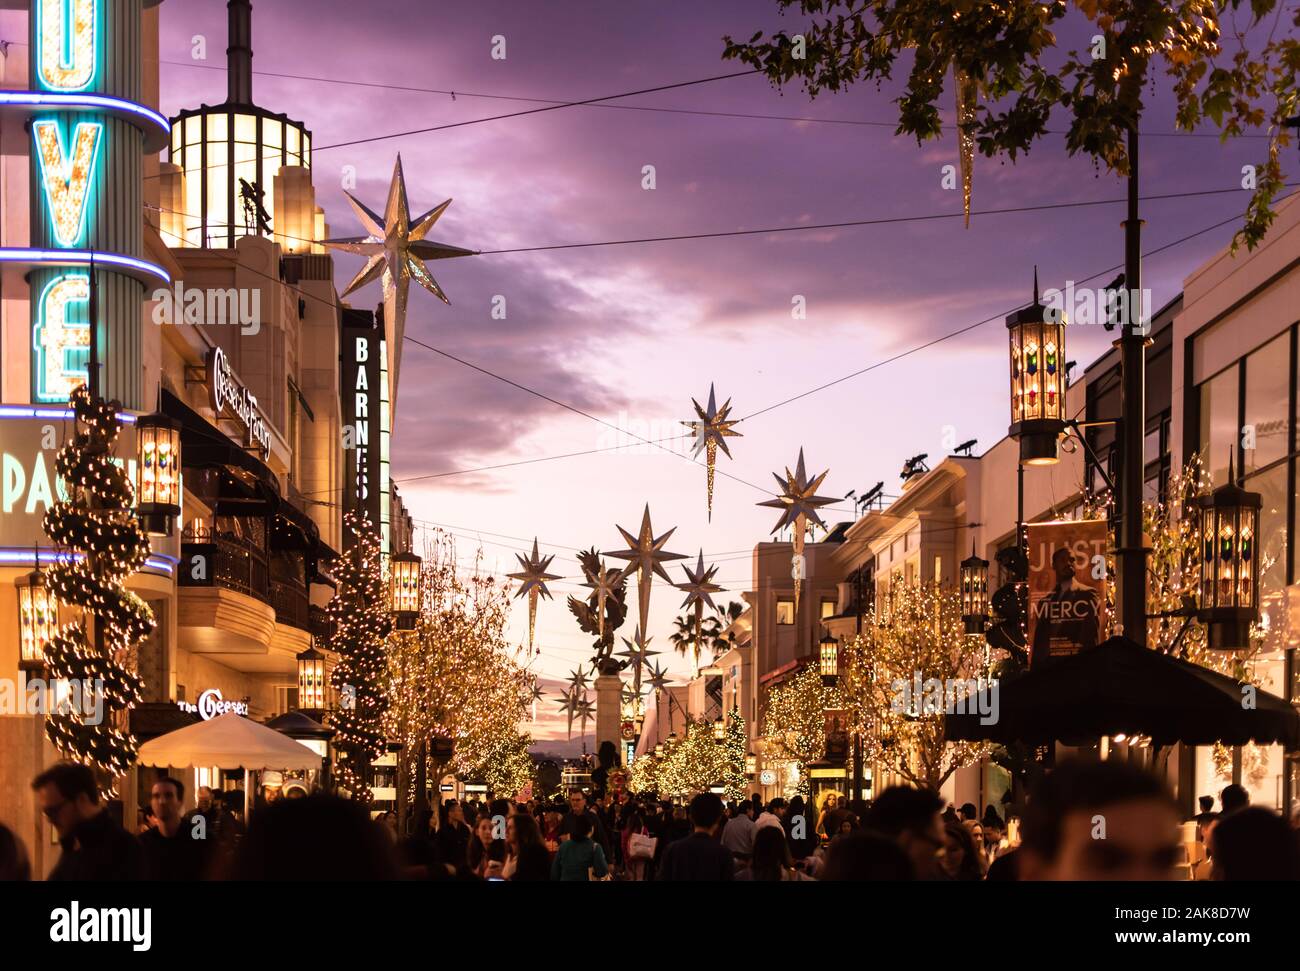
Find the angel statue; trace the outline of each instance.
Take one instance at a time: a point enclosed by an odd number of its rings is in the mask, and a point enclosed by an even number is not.
[[[593,589],[591,595],[584,600],[569,595],[568,607],[577,619],[580,629],[594,636],[595,656],[592,663],[600,674],[617,673],[625,664],[611,659],[615,632],[627,616],[626,591],[626,580],[621,578],[619,569],[606,569],[598,551],[593,549],[579,553],[578,559],[586,579],[584,586]]]

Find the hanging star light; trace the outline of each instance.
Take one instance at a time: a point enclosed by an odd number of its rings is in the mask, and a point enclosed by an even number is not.
[[[594,719],[595,715],[595,704],[588,699],[585,696],[577,702],[577,714],[581,722],[581,734],[585,738],[587,722]]]
[[[605,618],[607,598],[615,594],[617,590],[618,573],[605,570],[603,561],[597,558],[596,562],[597,566],[596,570],[589,574],[589,579],[581,585],[594,591],[597,603],[598,629],[598,636],[603,642],[605,631]]]
[[[975,148],[975,124],[978,96],[978,84],[968,73],[954,66],[954,84],[956,92],[956,112],[958,131],[960,168],[962,176],[965,228],[969,228],[972,191],[973,163]]]
[[[693,609],[695,625],[694,662],[697,671],[699,661],[703,614],[705,606],[716,610],[711,594],[725,589],[711,581],[716,574],[718,566],[705,567],[702,550],[699,553],[696,569],[692,570],[688,565],[683,564],[682,568],[687,578],[687,582],[677,585],[679,589],[688,593],[682,605],[683,609]]]
[[[732,457],[725,440],[728,437],[743,437],[742,433],[733,430],[738,421],[727,419],[732,404],[729,398],[719,409],[716,404],[714,387],[711,383],[707,407],[703,409],[696,400],[691,399],[699,420],[681,422],[692,430],[695,440],[692,456],[697,458],[702,450],[706,452],[708,517],[711,522],[717,452],[720,447],[728,459]]]
[[[671,579],[664,568],[664,563],[672,560],[685,559],[684,555],[664,551],[663,547],[675,531],[675,526],[660,537],[655,538],[647,503],[644,510],[639,534],[635,537],[620,526],[616,526],[628,545],[628,550],[610,552],[611,557],[627,560],[628,564],[619,575],[619,579],[626,580],[634,574],[638,575],[639,632],[648,631],[648,616],[652,583],[655,573],[671,584]],[[634,684],[640,685],[640,662],[634,664]]]
[[[546,571],[553,559],[554,555],[539,557],[538,542],[535,537],[531,554],[527,559],[521,554],[515,554],[522,571],[507,575],[521,582],[521,587],[515,592],[516,599],[528,595],[529,617],[529,649],[533,648],[537,607],[539,595],[551,600],[551,595],[546,585],[546,581],[560,579],[559,575],[550,574]]]
[[[794,580],[794,606],[797,614],[804,568],[804,543],[810,522],[827,528],[817,512],[820,507],[834,503],[837,499],[815,495],[816,491],[829,473],[829,469],[810,480],[806,473],[804,455],[801,447],[795,472],[786,467],[784,480],[780,475],[773,473],[781,489],[781,493],[776,498],[758,503],[762,506],[782,509],[782,515],[773,529],[774,534],[787,525],[793,526],[793,545],[792,576]]]
[[[663,690],[671,683],[671,679],[668,678],[666,670],[660,666],[655,662],[648,663],[649,675],[646,681],[649,685],[656,693]]]
[[[571,672],[569,680],[571,685],[575,691],[580,690],[585,691],[588,686],[588,675],[585,671],[583,665],[580,665],[575,671]]]
[[[322,241],[330,249],[367,256],[369,260],[344,291],[343,297],[382,277],[384,298],[388,361],[393,389],[397,387],[401,345],[404,335],[409,286],[412,279],[447,305],[451,302],[425,265],[425,261],[475,255],[474,251],[425,238],[451,203],[450,198],[412,221],[409,207],[400,154],[396,161],[383,216],[379,216],[349,193],[344,193],[368,235]]]
[[[618,654],[623,657],[627,657],[635,673],[641,665],[646,663],[651,656],[658,655],[659,651],[649,650],[648,646],[653,638],[643,637],[642,631],[638,628],[633,639],[622,638],[626,648]]]
[[[559,707],[560,713],[567,715],[567,736],[571,741],[572,722],[577,709],[577,689],[571,689],[561,695],[562,700]]]
[[[535,724],[537,717],[537,703],[544,699],[545,694],[538,679],[534,678],[533,683],[530,689],[530,693],[528,701],[531,703],[532,715],[532,720]]]

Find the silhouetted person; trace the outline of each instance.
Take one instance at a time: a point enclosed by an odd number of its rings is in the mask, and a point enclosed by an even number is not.
[[[25,847],[15,834],[4,825],[0,823],[0,882],[24,882],[31,879],[31,870]]]
[[[1233,783],[1223,789],[1220,795],[1221,810],[1224,815],[1249,807],[1249,796],[1247,791],[1243,786]]]
[[[884,791],[872,804],[865,825],[868,830],[893,840],[911,861],[916,879],[927,880],[942,878],[937,855],[945,845],[944,825],[941,819],[943,800],[932,790],[893,785]]]
[[[1212,862],[1212,879],[1226,881],[1300,881],[1300,847],[1295,834],[1281,816],[1263,807],[1247,807],[1223,816],[1211,830],[1210,839],[1213,851]]]
[[[670,844],[664,852],[657,879],[679,881],[731,881],[735,876],[734,856],[717,840],[723,814],[722,800],[714,793],[700,793],[693,798],[690,805],[690,818],[693,828],[691,835]]]
[[[1080,881],[1099,880],[1173,880],[1179,850],[1178,813],[1168,790],[1159,778],[1128,763],[1064,761],[1040,780],[1029,798],[1022,824],[1022,844],[1018,857],[1019,879]]]
[[[313,795],[298,799],[279,799],[254,815],[236,853],[231,875],[233,879],[266,881],[297,880],[313,882],[394,880],[399,876],[390,839],[360,805],[331,796]]]
[[[41,811],[57,831],[62,849],[60,859],[48,877],[52,881],[128,881],[140,879],[142,874],[141,852],[138,842],[105,811],[93,773],[85,765],[69,762],[60,762],[38,775],[32,783]]]
[[[144,871],[147,879],[167,881],[196,881],[206,876],[211,840],[215,840],[215,833],[209,830],[206,817],[197,813],[192,816],[183,815],[184,786],[179,780],[165,776],[154,782],[151,791],[150,805],[157,824],[139,837],[144,860]]]
[[[908,855],[895,840],[874,832],[858,831],[840,837],[831,842],[826,861],[819,873],[820,881],[909,881],[914,879],[914,868]]]

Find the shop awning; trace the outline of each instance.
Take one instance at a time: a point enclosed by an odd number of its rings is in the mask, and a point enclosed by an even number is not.
[[[976,710],[944,717],[947,740],[1018,742],[1034,745],[1057,741],[1067,744],[1088,744],[1108,735],[1147,736],[1160,747],[1178,742],[1190,745],[1280,744],[1288,751],[1300,750],[1300,711],[1284,700],[1209,669],[1142,646],[1127,638],[1115,637],[1094,648],[998,684],[997,709],[982,717]]]
[[[140,745],[138,763],[145,766],[198,767],[207,766],[238,767],[248,770],[304,770],[321,768],[321,757],[313,750],[276,730],[234,713],[226,713],[164,735]]]
[[[253,478],[267,484],[275,495],[279,496],[279,485],[277,477],[261,460],[239,446],[212,426],[210,422],[169,391],[162,389],[162,412],[181,423],[183,465],[190,467],[220,467],[242,471]]]

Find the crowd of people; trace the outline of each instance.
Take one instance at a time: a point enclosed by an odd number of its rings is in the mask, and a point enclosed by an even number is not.
[[[143,833],[131,834],[108,813],[91,771],[73,763],[56,764],[32,782],[39,808],[58,833],[63,850],[50,880],[371,879],[458,881],[844,881],[1160,880],[1177,878],[1179,866],[1192,867],[1194,880],[1300,880],[1300,833],[1271,809],[1251,805],[1242,786],[1226,787],[1217,812],[1208,796],[1193,821],[1202,851],[1188,863],[1177,806],[1161,779],[1121,762],[1065,761],[1045,776],[1031,794],[1019,822],[1019,841],[1008,840],[1003,818],[991,807],[949,806],[930,789],[889,787],[870,803],[842,804],[831,798],[816,808],[799,797],[762,802],[758,797],[727,803],[713,793],[698,794],[687,805],[632,795],[570,793],[566,801],[452,800],[399,821],[392,812],[375,819],[357,803],[318,793],[262,802],[245,823],[220,794],[200,789],[194,811],[186,813],[184,784],[168,776],[154,781]],[[0,824],[0,879],[29,879],[30,870],[21,840]]]

